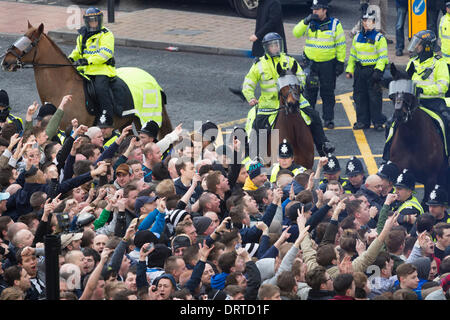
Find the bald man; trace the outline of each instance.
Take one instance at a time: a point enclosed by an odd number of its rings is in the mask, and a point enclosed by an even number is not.
[[[383,184],[383,183],[382,179],[376,174],[375,174],[368,176],[363,186],[361,186],[360,190],[366,197],[370,204],[370,206],[375,206],[380,211],[383,204],[382,194]]]
[[[6,261],[3,265],[4,270],[10,266],[15,265],[17,264],[16,253],[16,252],[19,248],[16,247],[12,241],[16,235],[20,230],[28,230],[28,226],[25,224],[21,222],[17,222],[12,224],[8,226],[7,236],[9,240],[10,238],[9,247],[8,245],[9,252],[6,256],[7,260]]]

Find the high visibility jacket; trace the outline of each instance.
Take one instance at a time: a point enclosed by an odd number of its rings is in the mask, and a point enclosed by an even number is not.
[[[406,68],[407,71],[411,63],[414,63],[415,71],[411,79],[416,83],[416,87],[419,87],[423,89],[423,93],[419,94],[421,99],[430,98],[445,98],[445,93],[447,92],[450,79],[447,63],[436,54],[421,63],[418,57],[410,58]]]
[[[105,75],[109,77],[116,77],[116,71],[114,66],[109,64],[114,56],[114,34],[106,28],[103,28],[100,32],[96,33],[88,38],[83,47],[83,34],[79,35],[76,40],[77,46],[68,57],[76,61],[82,58],[87,59],[89,64],[85,66],[81,66],[77,67],[77,70],[87,75]]]
[[[277,82],[279,76],[276,69],[279,62],[283,69],[290,69],[297,62],[297,71],[296,75],[302,87],[304,86],[306,77],[302,69],[295,59],[281,52],[280,57],[274,57],[272,58],[266,55],[258,59],[252,66],[244,80],[242,92],[248,101],[255,98],[255,89],[257,84],[259,83],[261,88],[261,94],[259,98],[258,109],[258,114],[269,114],[274,112],[273,109],[279,109],[279,104]],[[309,105],[308,101],[300,94],[300,108],[303,108]]]
[[[23,120],[19,117],[15,116],[11,114],[10,113],[7,117],[7,123],[14,123],[16,126],[17,132],[19,133],[23,131]]]
[[[441,40],[441,51],[443,58],[444,62],[445,60],[447,64],[450,64],[450,14],[446,13],[443,17],[442,15],[439,26],[439,37]]]
[[[358,61],[363,66],[374,66],[375,69],[379,69],[380,71],[384,71],[385,67],[389,62],[387,44],[385,37],[379,32],[373,30],[366,33],[360,32],[354,36],[346,70],[346,72],[354,73],[355,65]]]
[[[304,52],[309,59],[316,62],[323,62],[332,60],[336,58],[339,62],[345,62],[346,52],[346,40],[342,25],[338,19],[330,17],[323,21],[317,22],[313,21],[309,24],[305,25],[303,19],[293,28],[293,35],[298,38],[299,38],[306,34],[306,38]],[[312,24],[315,31],[310,28]]]
[[[115,141],[120,135],[120,133],[116,130],[114,130],[112,136],[105,142],[103,146],[105,150],[106,149],[111,145],[111,144],[115,142]]]
[[[280,164],[279,163],[275,163],[273,167],[271,172],[270,181],[271,182],[273,183],[276,182],[277,175],[281,168]],[[292,164],[291,167],[287,168],[289,170],[294,174],[294,176],[305,171],[307,169],[301,166],[297,166],[294,164]]]
[[[425,213],[420,203],[415,196],[411,196],[411,198],[405,201],[399,206],[398,210],[400,214],[401,214],[404,209],[411,209],[413,208],[417,210],[421,214]]]

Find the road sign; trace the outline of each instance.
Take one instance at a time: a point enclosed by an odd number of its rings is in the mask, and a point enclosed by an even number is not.
[[[413,38],[413,35],[420,31],[427,29],[427,18],[426,20],[427,13],[426,6],[427,0],[408,0],[408,13],[409,29],[408,27],[409,33],[409,39]]]

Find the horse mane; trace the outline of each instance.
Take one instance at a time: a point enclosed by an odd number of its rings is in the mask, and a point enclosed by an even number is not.
[[[43,34],[46,38],[47,39],[48,39],[50,43],[53,47],[54,48],[69,62],[69,60],[67,56],[61,49],[47,34],[43,33]]]

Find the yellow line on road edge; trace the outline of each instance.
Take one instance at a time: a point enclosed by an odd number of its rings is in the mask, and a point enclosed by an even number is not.
[[[371,150],[366,138],[363,130],[353,130],[356,142],[366,165],[369,175],[377,172],[378,168]],[[350,98],[353,92],[348,92],[350,93],[343,94],[336,97],[337,99],[343,106],[351,125],[356,122],[356,114],[354,109],[353,102]]]

